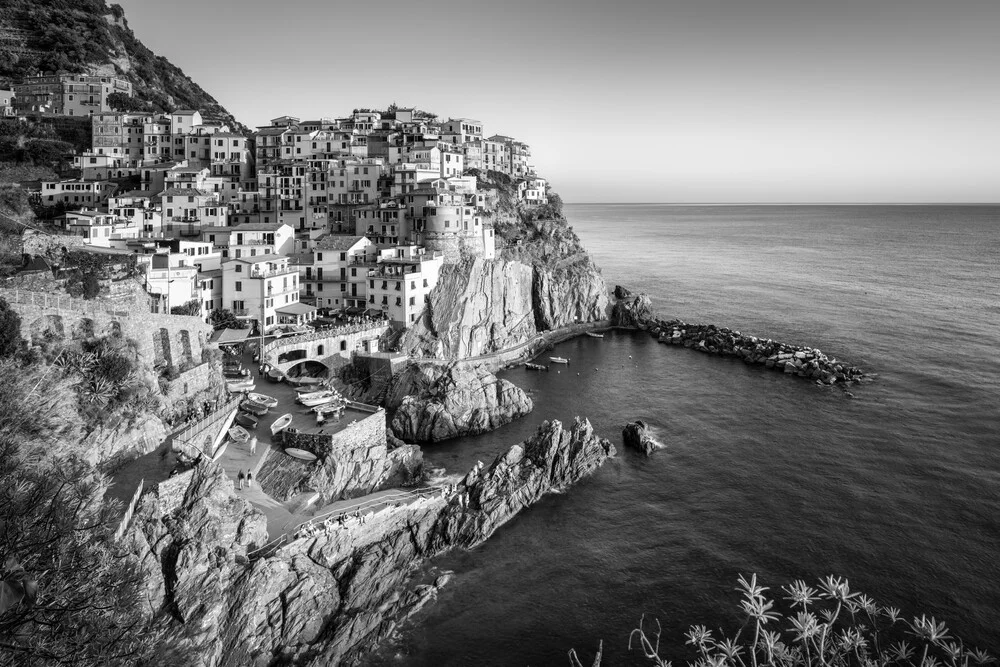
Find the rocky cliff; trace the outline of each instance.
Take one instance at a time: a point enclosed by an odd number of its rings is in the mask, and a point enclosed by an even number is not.
[[[518,387],[509,381],[500,379],[481,367],[458,362],[447,364],[413,364],[395,383],[387,402],[395,411],[391,426],[397,437],[410,441],[433,442],[466,435],[474,435],[492,430],[529,413],[534,408],[531,399]]]
[[[200,464],[176,509],[163,511],[154,495],[146,496],[140,508],[135,546],[150,574],[148,593],[150,613],[161,608],[171,612],[163,618],[176,642],[198,648],[201,666],[350,664],[388,634],[402,617],[432,598],[443,580],[414,588],[406,586],[416,564],[451,548],[474,546],[546,492],[572,484],[592,472],[616,451],[611,443],[595,436],[587,420],[578,420],[567,430],[558,422],[545,422],[533,438],[515,446],[486,468],[477,465],[450,493],[435,492],[400,506],[386,507],[360,521],[301,535],[269,557],[247,562],[244,556],[247,545],[263,539],[259,514],[231,495],[232,485],[212,463]]]

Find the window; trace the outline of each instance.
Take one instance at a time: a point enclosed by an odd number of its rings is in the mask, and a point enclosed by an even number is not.
[[[415,297],[412,297],[412,295],[409,299],[409,304],[410,306],[414,306],[415,304]]]
[[[323,253],[317,253],[317,260],[319,261],[323,261]]]
[[[235,291],[242,291],[242,282],[240,281],[235,281]]]
[[[242,273],[243,269],[243,268],[242,264],[237,264],[235,267],[235,272],[238,273]]]

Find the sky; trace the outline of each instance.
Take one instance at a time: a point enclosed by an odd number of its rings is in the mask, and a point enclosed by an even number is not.
[[[171,0],[118,0],[136,36],[158,54],[167,57],[249,127],[286,114],[304,119],[345,116],[358,107],[415,106],[444,116],[480,119],[487,135],[506,134],[530,144],[536,168],[568,202],[853,203],[999,202],[1000,194],[1000,0],[492,0],[488,2],[443,0],[356,2],[312,0]]]

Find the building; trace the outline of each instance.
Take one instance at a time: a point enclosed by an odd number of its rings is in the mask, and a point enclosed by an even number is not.
[[[43,206],[54,206],[58,204],[62,204],[68,207],[85,207],[96,208],[106,206],[109,198],[117,188],[116,184],[106,180],[88,181],[80,179],[51,182],[41,182],[40,201]]]
[[[56,219],[62,228],[69,233],[86,239],[85,244],[106,247],[112,247],[112,241],[139,238],[139,228],[133,221],[117,217],[111,214],[95,210],[84,209],[79,211],[66,213]]]
[[[0,89],[0,116],[5,117],[15,116],[14,99],[14,89]]]
[[[368,308],[378,310],[397,328],[406,328],[413,324],[423,309],[429,293],[437,283],[444,260],[443,254],[438,252],[427,252],[416,246],[402,246],[382,251],[377,265],[368,271]]]
[[[298,268],[290,263],[290,258],[274,254],[225,260],[222,265],[223,307],[231,309],[239,318],[253,321],[258,329],[265,332],[278,324],[278,310],[299,302]],[[302,318],[302,314],[286,313],[290,317]]]
[[[376,265],[377,247],[366,236],[349,236],[328,234],[316,240],[312,251],[298,256],[298,263],[302,299],[325,309],[364,307],[366,302],[366,283],[368,270]]]
[[[113,93],[120,93],[131,97],[133,93],[131,83],[126,80],[115,77],[80,74],[54,74],[27,77],[22,83],[14,86],[14,106],[18,113],[33,113],[57,115],[86,116],[98,113],[112,111],[107,102],[107,97]]]
[[[147,293],[154,297],[158,312],[169,313],[172,308],[177,308],[196,300],[201,303],[202,299],[198,279],[198,268],[187,262],[187,255],[167,252],[152,254],[145,278],[145,285]]]

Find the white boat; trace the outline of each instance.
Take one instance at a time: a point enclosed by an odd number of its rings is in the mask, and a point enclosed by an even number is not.
[[[240,393],[253,390],[257,387],[252,379],[248,379],[244,381],[228,382],[226,383],[227,389],[230,393]]]
[[[311,387],[307,389],[303,388],[299,388],[296,390],[297,398],[309,398],[323,394],[330,391],[329,389],[318,389],[314,387]]]
[[[249,393],[248,398],[259,404],[264,405],[270,408],[277,406],[279,402],[277,399],[267,395],[258,393]]]
[[[273,436],[274,435],[288,427],[292,423],[293,416],[290,412],[279,417],[270,427]]]
[[[249,432],[241,426],[233,426],[228,432],[230,438],[239,443],[244,443],[248,441],[250,437]]]
[[[570,360],[569,358],[555,357],[550,357],[550,361],[554,363],[567,364],[568,364]]]
[[[585,332],[586,335],[590,337],[597,338],[604,338],[604,334],[597,333],[593,332]]]
[[[301,396],[297,398],[297,401],[308,407],[313,407],[326,404],[338,399],[340,395],[334,391],[325,391],[323,392],[319,392],[318,395],[306,397]]]
[[[316,461],[316,455],[308,451],[296,448],[288,448],[283,451],[290,456],[305,461]]]

